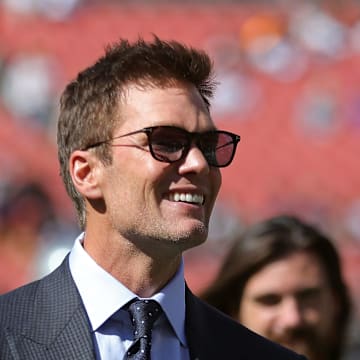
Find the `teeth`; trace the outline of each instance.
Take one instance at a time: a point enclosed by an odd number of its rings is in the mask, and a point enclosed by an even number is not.
[[[169,197],[170,201],[179,202],[179,201],[184,202],[199,204],[203,204],[204,199],[204,195],[185,193],[171,193]]]

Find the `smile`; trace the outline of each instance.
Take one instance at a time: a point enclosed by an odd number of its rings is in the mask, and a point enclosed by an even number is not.
[[[169,200],[175,202],[183,202],[196,204],[201,205],[204,203],[204,195],[200,194],[182,193],[178,193],[177,192],[169,194]]]

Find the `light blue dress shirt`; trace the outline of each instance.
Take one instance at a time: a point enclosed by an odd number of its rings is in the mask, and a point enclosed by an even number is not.
[[[83,233],[76,240],[69,257],[70,270],[83,302],[91,324],[98,360],[117,360],[122,359],[126,351],[132,343],[133,337],[133,330],[129,315],[122,307],[137,296],[97,264],[84,249],[82,245]],[[163,309],[163,313],[154,325],[151,352],[152,360],[190,360],[185,333],[185,289],[183,262],[174,277],[161,291],[150,298],[157,301]]]

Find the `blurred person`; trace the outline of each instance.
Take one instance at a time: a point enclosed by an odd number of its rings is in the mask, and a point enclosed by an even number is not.
[[[293,216],[283,215],[265,220],[250,227],[233,243],[220,269],[217,277],[202,296],[205,301],[237,320],[250,329],[270,339],[305,355],[311,360],[339,360],[342,354],[351,306],[350,297],[341,272],[340,257],[330,239],[315,227]]]
[[[214,89],[212,62],[205,52],[187,47],[175,41],[165,42],[156,37],[148,42],[141,39],[131,43],[124,39],[107,48],[106,54],[93,65],[83,71],[66,88],[62,95],[58,127],[58,150],[62,176],[67,190],[75,205],[83,232],[76,240],[70,254],[54,272],[39,281],[0,297],[0,359],[151,359],[196,359],[266,359],[288,360],[305,358],[256,334],[204,303],[190,292],[184,281],[182,252],[206,241],[210,215],[221,184],[220,168],[231,164],[240,136],[216,128],[209,111],[210,99]]]
[[[20,185],[7,185],[3,201],[0,207],[0,293],[4,293],[28,282],[34,278],[37,257],[37,253],[41,245],[41,238],[42,232],[47,225],[54,220],[54,210],[48,194],[44,190],[41,185],[31,182]]]

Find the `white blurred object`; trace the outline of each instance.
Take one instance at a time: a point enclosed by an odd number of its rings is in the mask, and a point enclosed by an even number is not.
[[[219,82],[215,97],[212,104],[212,111],[217,116],[222,116],[250,112],[260,100],[261,92],[259,85],[252,79],[250,77],[233,70],[224,70],[226,71],[221,71],[216,75]]]
[[[10,11],[22,14],[29,15],[37,13],[47,17],[52,20],[58,21],[66,19],[74,10],[79,4],[81,0],[2,0],[5,7]]]
[[[40,278],[50,273],[58,267],[73,247],[74,240],[78,235],[78,229],[73,224],[62,222],[58,218],[58,222],[49,224],[43,228],[40,237],[40,245],[34,267],[34,271],[33,278],[36,279]]]
[[[338,128],[339,123],[339,119],[337,115],[337,111],[339,106],[339,101],[336,94],[326,89],[319,89],[315,87],[313,88],[309,87],[303,94],[300,94],[297,104],[295,106],[295,118],[297,122],[298,130],[313,138],[322,138],[327,137],[335,133]]]
[[[62,247],[55,249],[50,253],[46,263],[47,267],[46,271],[50,272],[54,270],[55,270],[55,268],[59,266],[64,259],[67,254],[68,254],[69,250],[68,248],[60,248]]]
[[[42,122],[46,122],[53,100],[55,89],[54,65],[50,59],[42,55],[20,55],[4,67],[3,79],[0,90],[5,105],[11,113],[18,117],[34,118]]]
[[[274,15],[270,13],[258,13],[248,18],[243,24],[240,30],[240,43],[246,57],[250,64],[258,70],[271,76],[280,81],[294,81],[300,78],[304,73],[307,68],[307,60],[305,55],[288,35],[288,27],[287,23],[282,17]]]
[[[317,7],[312,5],[304,6],[295,12],[290,23],[290,30],[294,38],[295,38],[308,50],[323,55],[331,57],[341,57],[344,55],[347,44],[347,28],[334,18]]]
[[[39,1],[35,1],[38,12],[53,20],[60,21],[68,18],[79,4],[81,0],[43,0]]]
[[[264,36],[253,41],[252,45],[247,50],[247,56],[250,61],[257,69],[274,77],[278,80],[286,82],[289,81],[294,81],[298,79],[303,75],[307,68],[308,62],[305,56],[296,46],[286,39],[272,39],[272,36],[266,37]],[[272,45],[264,46],[264,43],[272,43]]]
[[[35,1],[33,0],[2,0],[4,6],[8,11],[12,11],[18,13],[24,14],[28,14],[29,15],[35,11],[35,9],[34,5]]]
[[[349,207],[345,216],[345,224],[349,232],[351,233],[354,238],[360,242],[360,199],[356,199]]]

